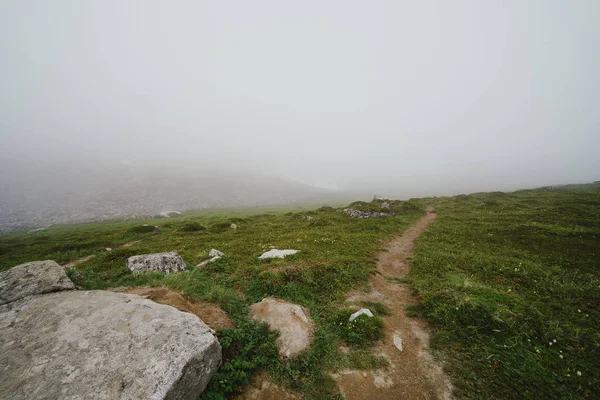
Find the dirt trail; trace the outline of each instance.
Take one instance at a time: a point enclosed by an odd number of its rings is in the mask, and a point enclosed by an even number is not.
[[[351,303],[367,300],[381,302],[387,306],[392,315],[384,317],[385,338],[374,347],[374,354],[382,356],[388,360],[389,366],[378,370],[366,371],[346,370],[333,374],[345,399],[352,400],[367,399],[371,400],[384,399],[451,399],[452,387],[449,380],[444,374],[440,366],[428,352],[429,336],[427,325],[424,321],[407,317],[405,310],[407,306],[417,302],[408,285],[394,282],[388,278],[403,278],[410,271],[410,261],[406,259],[411,253],[415,245],[415,241],[436,218],[436,214],[429,208],[426,215],[386,245],[387,251],[378,254],[377,270],[379,274],[370,276],[370,282],[372,289],[370,293],[352,292],[346,300]]]

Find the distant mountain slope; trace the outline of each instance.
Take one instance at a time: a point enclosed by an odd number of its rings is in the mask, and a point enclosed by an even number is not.
[[[235,173],[206,169],[186,169],[182,168],[132,165],[107,165],[88,163],[73,164],[63,162],[36,166],[18,165],[4,165],[0,183],[0,232],[66,222],[79,222],[118,218],[138,218],[156,215],[164,211],[206,208],[280,204],[317,199],[333,192],[278,177],[247,173]]]

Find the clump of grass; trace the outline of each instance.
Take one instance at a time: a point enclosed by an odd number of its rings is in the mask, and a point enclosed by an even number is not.
[[[253,373],[257,371],[278,363],[278,354],[275,344],[276,334],[269,331],[266,324],[260,324],[247,320],[238,320],[236,328],[222,329],[218,332],[219,339],[222,349],[223,362],[220,368],[213,377],[210,383],[199,399],[206,400],[226,400],[226,395],[231,394],[239,390],[248,383]]]
[[[182,232],[192,232],[205,231],[206,227],[197,222],[186,222],[179,227],[178,230]]]
[[[141,234],[146,233],[153,232],[155,228],[154,225],[145,225],[147,226],[142,225],[138,225],[131,228],[127,230],[127,233],[132,234]]]
[[[343,341],[352,346],[363,346],[380,339],[383,334],[383,319],[377,315],[370,317],[366,315],[357,316],[353,321],[349,321],[349,316],[357,310],[350,309],[343,309],[334,314],[332,319],[332,323],[335,328],[337,334]]]
[[[222,222],[214,223],[209,226],[209,230],[213,233],[221,233],[231,229],[231,222],[226,221],[228,222]]]

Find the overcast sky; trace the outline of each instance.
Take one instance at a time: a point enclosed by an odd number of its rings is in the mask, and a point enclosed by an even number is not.
[[[163,162],[193,168],[209,165],[244,170],[254,169],[279,174],[312,184],[333,187],[362,187],[392,193],[426,194],[515,188],[547,184],[600,180],[600,0],[549,1],[234,1],[4,0],[0,2],[0,155],[7,161],[101,159],[113,162]]]

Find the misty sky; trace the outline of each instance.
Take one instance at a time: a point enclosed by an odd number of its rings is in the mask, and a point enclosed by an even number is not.
[[[428,194],[512,188],[600,180],[600,1],[327,1],[121,1],[3,0],[0,4],[0,137],[2,158],[16,162],[97,159],[118,163],[160,162],[190,168],[216,167],[274,173],[319,186],[365,188],[392,193]]]

